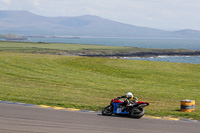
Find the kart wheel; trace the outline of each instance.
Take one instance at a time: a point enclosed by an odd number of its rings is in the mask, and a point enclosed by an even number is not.
[[[130,117],[134,118],[138,118],[138,119],[142,117],[144,115],[145,111],[143,108],[134,108],[130,109],[129,116],[130,114]]]
[[[113,107],[114,106],[110,105],[106,107],[102,110],[102,115],[111,116],[113,113]]]

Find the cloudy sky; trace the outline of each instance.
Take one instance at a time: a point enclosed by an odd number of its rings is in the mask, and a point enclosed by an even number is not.
[[[26,10],[39,15],[48,16],[72,16],[91,15],[95,15],[104,18],[120,22],[134,25],[139,26],[155,28],[159,29],[172,30],[187,29],[191,29],[200,30],[200,0],[0,0],[0,10]]]

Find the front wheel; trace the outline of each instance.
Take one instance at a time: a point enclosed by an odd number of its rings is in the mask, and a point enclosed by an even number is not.
[[[140,118],[144,115],[145,111],[143,108],[131,108],[129,113],[130,117],[135,118]]]
[[[113,106],[111,105],[109,105],[102,110],[102,115],[111,116],[113,113]]]

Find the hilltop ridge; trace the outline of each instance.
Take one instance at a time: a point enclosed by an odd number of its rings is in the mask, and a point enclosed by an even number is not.
[[[157,29],[145,27],[141,27],[114,21],[102,18],[98,16],[86,15],[82,16],[70,17],[48,17],[37,15],[33,13],[26,11],[18,11],[0,10],[0,23],[1,27],[0,34],[9,34],[28,35],[32,35],[51,36],[55,35],[62,36],[76,36],[99,37],[124,37],[147,38],[200,38],[200,31],[192,30],[168,31]]]

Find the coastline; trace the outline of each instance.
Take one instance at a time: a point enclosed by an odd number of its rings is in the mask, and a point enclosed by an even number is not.
[[[179,57],[183,56],[187,56],[191,58],[186,58],[184,59],[190,62],[188,63],[196,63],[200,64],[199,59],[200,61],[200,50],[182,49],[156,49],[148,48],[128,47],[112,46],[84,44],[80,44],[60,43],[54,43],[36,42],[32,42],[10,41],[0,41],[0,48],[1,46],[0,52],[14,52],[21,53],[42,54],[62,55],[67,56],[76,56],[95,57],[116,58],[122,58],[126,57],[131,59],[131,57],[148,58],[159,58],[159,56],[169,56],[170,58],[166,59],[166,62],[170,62],[171,58],[172,57],[179,56]],[[184,63],[186,62],[182,62],[177,59],[176,62],[179,62]],[[182,59],[179,60],[183,60],[183,57]]]
[[[167,62],[182,63],[198,64],[200,64],[200,56],[155,56],[157,57],[153,56],[155,57],[121,57],[120,59],[136,60],[141,60],[152,61]]]
[[[151,57],[166,56],[200,56],[200,51],[186,52],[171,52],[167,51],[169,52],[144,52],[128,53],[124,53],[108,54],[79,54],[79,56],[95,57],[118,57],[116,58],[125,57],[142,57],[140,58],[145,57]]]

